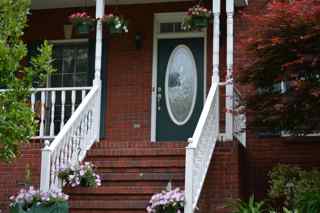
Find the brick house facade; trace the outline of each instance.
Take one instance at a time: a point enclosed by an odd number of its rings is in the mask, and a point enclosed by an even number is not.
[[[102,98],[106,101],[104,107],[104,125],[105,135],[103,139],[90,150],[87,159],[96,164],[103,179],[103,187],[94,190],[86,189],[73,190],[67,189],[71,197],[71,212],[88,212],[92,213],[103,212],[117,213],[132,212],[145,212],[146,203],[152,194],[159,191],[165,187],[168,181],[172,181],[174,186],[184,187],[185,141],[170,141],[155,143],[150,143],[153,51],[153,41],[154,13],[180,12],[185,11],[195,2],[170,2],[166,3],[133,4],[114,6],[107,6],[107,11],[117,11],[129,20],[129,33],[110,37],[106,37],[107,50],[106,57],[106,72],[102,78],[106,83],[105,92]],[[224,207],[226,200],[230,198],[247,197],[251,194],[255,194],[258,198],[263,198],[267,189],[267,172],[278,163],[285,163],[303,166],[307,168],[320,166],[320,157],[316,154],[320,147],[317,137],[311,140],[298,138],[291,140],[279,137],[265,138],[260,138],[247,127],[247,144],[245,148],[235,140],[217,143],[198,206],[201,212],[229,212]],[[32,181],[34,185],[39,186],[41,158],[41,144],[36,140],[22,148],[21,157],[11,164],[0,163],[0,208],[7,212],[8,197],[17,192],[24,182],[25,170],[27,163],[32,171]],[[40,40],[59,40],[64,39],[63,25],[67,23],[69,15],[80,8],[62,8],[60,9],[51,9],[33,10],[29,20],[29,26],[24,37],[27,44]],[[237,8],[235,15],[235,68],[246,61],[245,52],[238,45],[238,41],[243,38],[237,37],[238,32],[249,27],[238,17],[238,11],[245,9],[256,14],[265,4],[266,0],[251,0],[246,8]],[[226,18],[224,10],[221,17],[220,62],[220,75],[225,77],[226,33]],[[207,75],[206,83],[208,92],[211,80],[212,56],[212,27],[207,28],[206,65]],[[137,32],[142,36],[142,48],[136,48],[134,40]],[[94,15],[94,7],[89,7],[88,11]],[[224,99],[224,93],[222,89],[220,100]],[[88,36],[93,39],[96,35],[92,33]],[[74,33],[72,38],[80,38]],[[221,108],[225,107],[221,100]]]

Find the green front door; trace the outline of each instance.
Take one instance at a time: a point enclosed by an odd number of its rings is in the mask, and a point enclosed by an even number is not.
[[[157,104],[156,109],[157,113],[156,120],[156,141],[185,141],[192,136],[202,110],[204,97],[204,88],[203,84],[204,80],[204,38],[189,38],[187,39],[162,39],[158,40],[158,54],[157,77]]]

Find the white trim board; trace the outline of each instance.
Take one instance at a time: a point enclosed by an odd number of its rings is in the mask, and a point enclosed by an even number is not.
[[[152,76],[152,81],[151,104],[151,128],[150,133],[151,131],[150,138],[151,142],[156,142],[156,118],[157,112],[156,108],[157,102],[156,98],[157,94],[157,69],[158,47],[158,39],[165,39],[188,38],[204,38],[204,75],[203,73],[204,80],[203,84],[204,88],[204,101],[205,103],[207,88],[207,29],[199,32],[188,32],[166,33],[160,33],[160,23],[173,23],[182,22],[184,17],[187,14],[184,12],[171,12],[169,13],[154,13],[153,46],[153,53]]]

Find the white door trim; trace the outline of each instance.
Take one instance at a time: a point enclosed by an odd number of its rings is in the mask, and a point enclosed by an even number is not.
[[[169,13],[154,13],[153,38],[153,53],[152,76],[152,81],[151,104],[151,131],[150,138],[151,142],[156,142],[156,119],[157,112],[156,107],[157,103],[156,99],[157,91],[157,69],[158,47],[158,39],[165,39],[188,38],[204,38],[204,83],[203,81],[204,89],[204,101],[205,101],[207,85],[207,29],[199,32],[186,32],[164,33],[160,33],[160,23],[173,23],[182,22],[184,17],[187,14],[184,12],[171,12]]]

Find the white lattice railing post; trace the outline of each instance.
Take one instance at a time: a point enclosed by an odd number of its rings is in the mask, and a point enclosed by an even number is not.
[[[51,151],[49,148],[49,144],[50,144],[48,140],[45,141],[45,146],[42,150],[41,155],[41,175],[40,190],[45,192],[49,190],[50,186],[50,179],[51,171],[50,173],[51,167]]]
[[[193,174],[194,176],[193,172],[194,152],[194,148],[192,147],[187,147],[186,150],[186,162],[185,185],[185,213],[192,213],[193,207]],[[192,143],[192,138],[189,138],[188,142],[191,143]]]
[[[234,110],[233,103],[233,93],[234,89],[233,80],[233,51],[234,47],[233,40],[233,28],[234,4],[234,0],[227,0],[226,2],[227,24],[227,64],[226,85],[226,112],[225,117],[226,123],[225,121],[226,140],[232,140],[233,138],[233,108]]]

